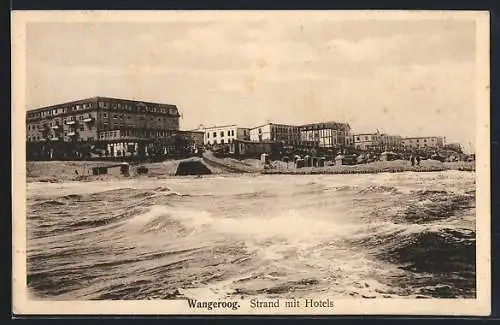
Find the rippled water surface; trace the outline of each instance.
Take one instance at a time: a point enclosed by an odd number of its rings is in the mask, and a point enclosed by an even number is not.
[[[54,184],[28,183],[28,286],[34,296],[56,299],[183,299],[187,297],[304,297],[322,295],[359,298],[392,297],[475,297],[475,174],[468,172],[449,171],[438,173],[406,173],[366,175],[212,176],[200,178],[140,179],[122,181]]]

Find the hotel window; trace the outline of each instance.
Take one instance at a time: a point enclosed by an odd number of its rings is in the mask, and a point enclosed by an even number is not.
[[[220,137],[224,137],[224,132],[222,131],[220,131]]]
[[[213,132],[213,136],[215,139],[217,135],[216,132]]]
[[[210,134],[211,133],[207,132],[207,138],[210,138]]]

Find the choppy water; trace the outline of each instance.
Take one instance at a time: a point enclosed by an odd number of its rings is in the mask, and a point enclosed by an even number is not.
[[[475,174],[466,172],[449,171],[438,173],[407,173],[362,175],[238,176],[131,180],[116,182],[69,183],[64,184],[28,183],[28,286],[35,296],[55,299],[183,299],[187,297],[244,297],[257,296],[298,298],[317,295],[336,297],[365,297],[475,297]]]

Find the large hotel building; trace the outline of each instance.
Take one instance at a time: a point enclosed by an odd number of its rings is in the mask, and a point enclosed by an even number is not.
[[[110,156],[116,156],[118,151],[123,155],[136,153],[140,144],[157,138],[168,137],[179,130],[179,111],[175,105],[105,97],[94,97],[86,99],[45,107],[28,111],[26,118],[26,139],[28,143],[35,143],[39,142],[48,143],[97,143],[104,145],[104,149],[110,152]]]

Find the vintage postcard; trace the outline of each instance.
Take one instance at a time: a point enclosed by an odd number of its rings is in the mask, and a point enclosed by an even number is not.
[[[490,315],[490,216],[489,12],[403,11],[19,11],[12,13],[13,103],[12,111],[13,177],[13,313],[18,314],[85,314],[350,315],[373,314],[420,315]]]

